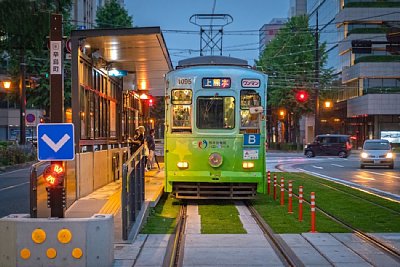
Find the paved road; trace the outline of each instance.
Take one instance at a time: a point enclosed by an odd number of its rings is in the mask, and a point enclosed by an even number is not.
[[[23,168],[25,169],[16,170],[4,173],[0,173],[0,217],[8,215],[11,213],[29,213],[29,168]]]
[[[272,152],[267,154],[267,168],[272,171],[279,167],[280,170],[291,171],[296,171],[307,172],[328,178],[341,180],[350,184],[359,186],[365,189],[370,189],[374,192],[380,194],[399,200],[400,200],[400,155],[396,158],[394,170],[383,167],[360,169],[359,162],[359,156],[356,152],[346,159],[335,157],[325,157],[305,158],[301,153],[276,153]]]

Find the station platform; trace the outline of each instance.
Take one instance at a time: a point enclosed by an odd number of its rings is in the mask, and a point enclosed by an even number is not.
[[[117,181],[109,184],[97,190],[85,197],[78,200],[67,209],[65,213],[65,218],[81,218],[90,217],[96,214],[112,214],[114,217],[114,243],[119,243],[130,242],[122,240],[122,229],[121,206],[121,191],[122,181],[118,179]],[[145,210],[156,206],[164,191],[164,163],[160,162],[160,169],[156,168],[145,172],[145,203],[144,208]],[[133,230],[132,236],[137,236],[140,229],[134,229]]]

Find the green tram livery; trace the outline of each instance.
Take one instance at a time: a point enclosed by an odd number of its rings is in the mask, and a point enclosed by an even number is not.
[[[265,116],[267,76],[250,68],[246,61],[240,59],[220,56],[203,56],[180,61],[177,69],[166,74],[166,109],[164,154],[165,160],[165,190],[174,194],[176,198],[246,199],[255,197],[257,193],[265,193],[266,162],[265,157]]]

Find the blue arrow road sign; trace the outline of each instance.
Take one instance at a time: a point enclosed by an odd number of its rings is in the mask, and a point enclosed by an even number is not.
[[[41,161],[70,160],[74,160],[74,127],[72,123],[47,123],[43,124],[38,124],[37,128],[38,146],[38,160]]]

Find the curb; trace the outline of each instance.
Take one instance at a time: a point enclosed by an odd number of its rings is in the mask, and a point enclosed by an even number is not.
[[[30,162],[29,162],[18,164],[6,166],[1,166],[0,169],[0,173],[4,173],[15,170],[20,169],[26,168],[29,167],[34,164],[38,162],[39,161],[32,161]]]

